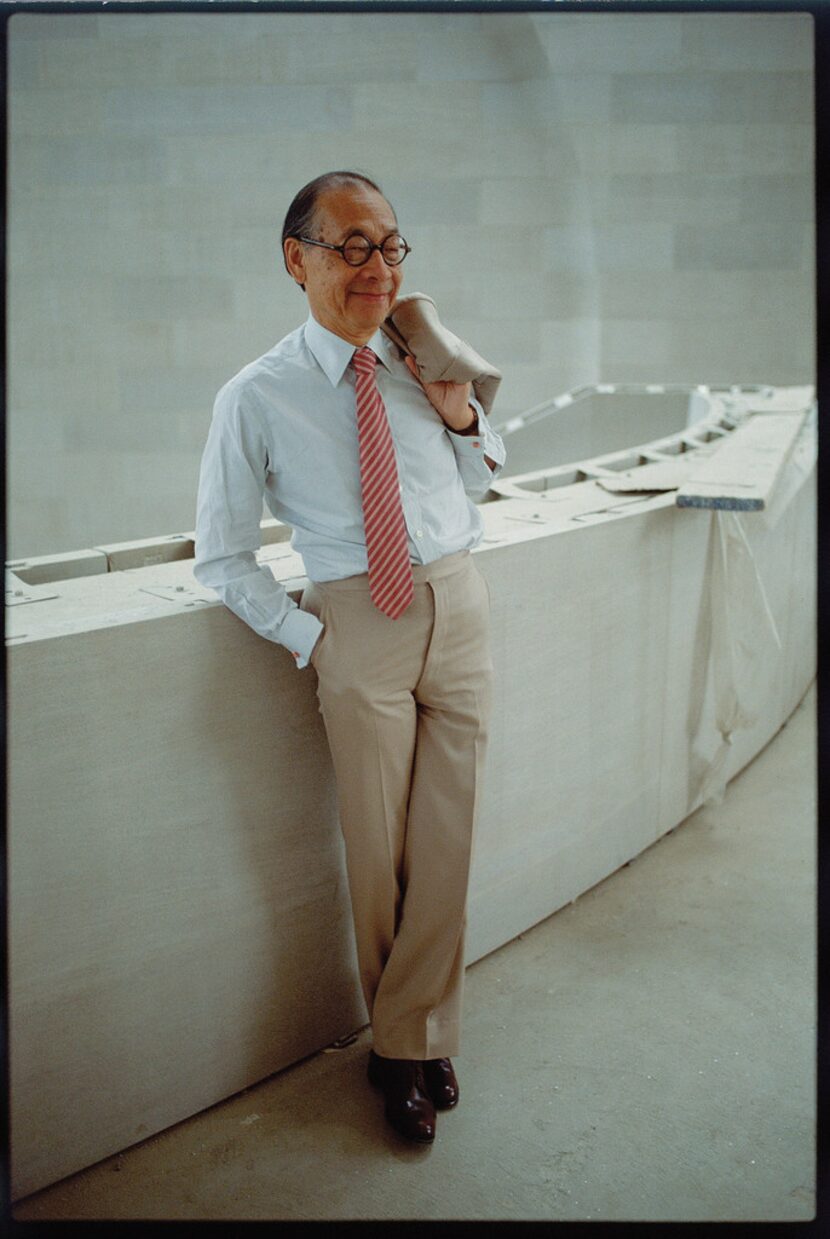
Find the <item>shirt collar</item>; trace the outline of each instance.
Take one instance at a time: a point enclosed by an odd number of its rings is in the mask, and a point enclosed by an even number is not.
[[[311,352],[333,386],[337,385],[348,367],[355,350],[356,346],[323,327],[310,313],[305,325],[305,340]],[[389,359],[389,340],[379,328],[367,342],[387,369],[391,369]]]

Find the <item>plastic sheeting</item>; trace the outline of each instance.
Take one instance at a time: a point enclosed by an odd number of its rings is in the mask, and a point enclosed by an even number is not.
[[[701,769],[699,763],[696,785],[692,787],[692,802],[720,803],[729,777],[726,770],[735,732],[755,726],[763,710],[770,691],[770,676],[760,671],[781,655],[782,642],[748,535],[754,521],[769,529],[774,528],[808,478],[817,457],[812,412],[785,467],[768,508],[757,514],[741,514],[729,511],[713,511],[708,549],[708,593],[705,600],[704,628],[708,653],[699,665],[698,699],[701,704],[708,683],[714,698],[715,724],[721,740],[715,753]]]

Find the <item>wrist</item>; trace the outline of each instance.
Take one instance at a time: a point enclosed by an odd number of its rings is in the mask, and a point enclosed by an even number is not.
[[[468,405],[468,409],[472,414],[472,420],[465,426],[461,428],[453,428],[454,433],[461,435],[472,435],[478,433],[478,414],[476,410],[472,405]]]

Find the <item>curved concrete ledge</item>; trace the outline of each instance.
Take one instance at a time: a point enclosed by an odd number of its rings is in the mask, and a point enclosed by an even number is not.
[[[10,1020],[13,1195],[22,1196],[169,1126],[321,1048],[366,1022],[354,972],[350,919],[330,762],[310,671],[297,672],[289,653],[258,638],[191,576],[191,534],[8,565]],[[592,414],[578,443],[579,393],[538,419],[540,443],[564,409],[575,415],[566,435],[578,449],[548,466],[502,479],[484,505],[485,540],[475,553],[492,593],[496,698],[489,777],[474,861],[470,902],[468,963],[476,960],[569,902],[647,847],[725,785],[772,737],[804,695],[815,673],[815,420],[811,389],[758,388],[721,388],[705,408],[685,388],[633,393],[623,425],[630,448]],[[677,507],[675,487],[611,494],[602,479],[713,452],[741,423],[788,403],[803,416],[764,510],[748,514]],[[284,526],[270,521],[259,556],[296,595],[306,583]],[[650,400],[663,392],[680,422],[657,434]],[[503,430],[518,442],[527,450],[533,422]],[[594,396],[632,393],[595,387]]]

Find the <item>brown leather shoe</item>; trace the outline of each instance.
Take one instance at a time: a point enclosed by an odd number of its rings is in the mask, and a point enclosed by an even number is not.
[[[459,1096],[459,1087],[450,1058],[439,1058],[424,1061],[423,1065],[425,1081],[428,1093],[437,1109],[450,1109],[458,1104]]]
[[[396,1131],[407,1139],[422,1143],[428,1143],[434,1140],[436,1123],[435,1108],[426,1088],[422,1063],[416,1060],[384,1058],[379,1056],[372,1050],[369,1055],[368,1076],[371,1083],[383,1091],[385,1098],[385,1115],[387,1120]]]

